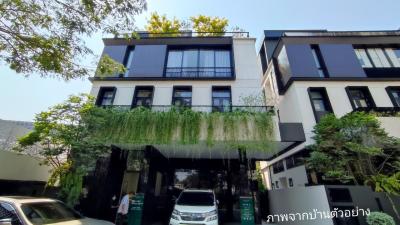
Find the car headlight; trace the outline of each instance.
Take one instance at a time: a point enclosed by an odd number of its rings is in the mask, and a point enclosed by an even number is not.
[[[172,213],[171,218],[175,220],[179,220],[179,218],[180,212],[178,210],[174,209]]]
[[[178,210],[174,209],[172,213],[174,215],[175,215],[179,216],[180,214],[180,212]]]
[[[207,222],[215,220],[219,219],[218,218],[218,214],[217,210],[213,210],[213,211],[208,212],[203,215],[207,217],[207,221],[206,219]]]

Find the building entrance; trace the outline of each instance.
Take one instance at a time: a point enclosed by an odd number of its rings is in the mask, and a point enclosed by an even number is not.
[[[93,202],[91,209],[87,210],[87,215],[92,217],[105,219],[113,221],[116,213],[111,209],[115,198],[121,199],[124,193],[131,191],[144,194],[143,224],[169,224],[169,220],[176,200],[183,189],[209,189],[213,190],[218,201],[218,206],[220,225],[229,222],[240,222],[240,215],[239,196],[251,196],[247,168],[248,162],[243,163],[240,159],[230,158],[167,158],[161,152],[156,149],[150,147],[130,160],[132,152],[114,148],[109,159],[105,159],[98,163],[96,170],[89,178],[87,184],[89,192],[89,201]]]

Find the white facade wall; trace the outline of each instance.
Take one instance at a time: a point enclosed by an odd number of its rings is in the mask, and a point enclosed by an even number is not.
[[[243,105],[242,97],[254,95],[259,95],[262,93],[261,82],[262,73],[256,53],[255,48],[255,39],[251,38],[234,38],[233,43],[233,54],[236,79],[234,80],[202,80],[172,81],[163,80],[151,81],[93,81],[92,88],[90,94],[96,97],[99,91],[100,87],[116,87],[117,89],[114,101],[114,105],[131,105],[133,98],[135,86],[154,86],[154,90],[153,105],[171,105],[172,101],[173,86],[192,86],[192,105],[212,106],[212,100],[211,96],[212,92],[212,86],[230,86],[232,95],[232,105]]]
[[[36,181],[47,182],[49,177],[50,177],[52,168],[49,166],[41,165],[41,160],[37,158],[30,156],[16,153],[16,152],[0,150],[0,163],[1,167],[0,174],[0,179],[3,180],[29,181]]]

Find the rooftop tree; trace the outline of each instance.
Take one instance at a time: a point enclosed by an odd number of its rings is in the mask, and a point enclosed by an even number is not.
[[[192,23],[193,29],[197,32],[199,32],[199,36],[220,36],[224,33],[226,32],[226,28],[228,25],[228,20],[225,18],[214,17],[202,15],[197,15],[199,16],[191,17],[190,20]]]
[[[171,19],[167,19],[166,15],[158,15],[158,13],[154,12],[153,12],[150,17],[150,18],[147,22],[146,29],[148,32],[162,36],[163,34],[161,33],[168,33],[167,36],[177,36],[183,26],[183,22],[175,18]]]
[[[142,12],[146,7],[145,0],[72,0],[2,0],[0,4],[0,60],[6,63],[15,71],[26,75],[37,73],[45,77],[54,76],[67,80],[88,75],[91,71],[88,67],[81,64],[82,59],[92,55],[92,51],[87,46],[84,41],[84,37],[99,31],[116,35],[120,32],[125,32],[134,30],[134,16]]]
[[[154,12],[151,16],[146,27],[146,30],[151,33],[155,33],[160,36],[180,36],[177,32],[181,32],[183,30],[193,30],[198,33],[199,31],[198,36],[222,36],[226,32],[228,24],[228,20],[224,18],[214,17],[201,15],[190,17],[189,21],[179,20],[175,18],[169,19],[164,15],[161,16]],[[158,33],[171,33],[164,35]],[[236,27],[232,29],[240,29]]]

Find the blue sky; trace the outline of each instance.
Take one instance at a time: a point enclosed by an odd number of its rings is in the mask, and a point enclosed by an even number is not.
[[[186,19],[194,15],[202,14],[227,18],[232,26],[238,26],[250,32],[253,37],[260,38],[264,29],[317,29],[340,30],[391,30],[400,28],[400,0],[291,0],[169,0],[148,0],[148,10],[143,14],[137,17],[137,26],[142,29],[150,12],[156,11],[160,14],[166,14],[170,17],[175,17],[181,19]],[[90,91],[90,82],[86,79],[80,79],[67,82],[52,78],[42,78],[35,74],[27,78],[12,71],[5,65],[0,65],[0,83],[1,87],[0,102],[0,119],[32,121],[35,114],[45,110],[49,107],[64,100],[70,95]],[[98,34],[86,39],[93,51],[97,54],[101,54],[103,46],[101,39],[102,35]]]

